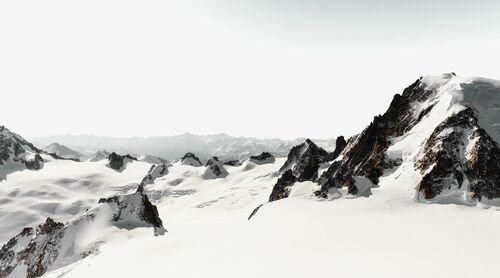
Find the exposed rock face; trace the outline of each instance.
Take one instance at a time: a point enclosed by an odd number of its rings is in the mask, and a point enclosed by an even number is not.
[[[121,171],[125,169],[126,163],[127,163],[133,160],[137,160],[136,158],[129,155],[119,155],[114,152],[109,155],[108,160],[108,166],[113,169],[117,171]]]
[[[347,142],[345,140],[344,136],[338,136],[336,140],[335,150],[330,154],[330,159],[328,160],[335,160],[341,153],[345,148],[347,146]]]
[[[43,167],[44,161],[40,155],[44,152],[40,150],[20,136],[12,132],[3,126],[0,126],[0,180],[4,179],[9,174],[18,170],[28,169],[33,170],[38,170]]]
[[[418,184],[417,189],[425,199],[432,199],[444,191],[458,190],[471,193],[471,197],[480,200],[484,198],[491,199],[500,197],[500,151],[498,146],[484,130],[478,126],[477,118],[472,108],[466,108],[440,124],[434,131],[427,141],[423,150],[423,155],[416,165],[423,175],[422,181]]]
[[[102,239],[96,238],[94,242],[88,242],[86,246],[82,246],[82,241],[77,239],[82,230],[92,230],[97,237],[103,228],[102,217],[110,217],[107,211],[112,210],[109,224],[120,228],[131,229],[139,227],[154,227],[156,235],[163,234],[165,230],[162,225],[162,221],[159,217],[157,208],[150,203],[146,195],[139,192],[133,194],[101,199],[99,205],[89,210],[83,215],[72,220],[65,224],[57,222],[49,218],[42,224],[35,228],[24,228],[21,233],[9,240],[0,250],[0,277],[6,277],[13,273],[27,277],[39,277],[43,275],[52,267],[63,267],[97,252]],[[102,220],[93,221],[98,218]]]
[[[275,157],[271,154],[267,152],[263,152],[259,155],[251,156],[250,155],[249,160],[252,162],[259,165],[266,164],[274,163],[275,161]]]
[[[82,154],[64,145],[56,143],[51,143],[43,148],[43,152],[44,151],[49,154],[58,159],[66,159],[70,160],[79,161],[83,156]]]
[[[288,197],[290,192],[290,188],[297,180],[291,169],[287,169],[283,174],[278,180],[273,189],[269,198],[269,202],[270,202],[282,199]]]
[[[147,196],[139,191],[133,194],[116,196],[108,198],[101,198],[98,203],[105,203],[109,205],[113,212],[112,222],[119,227],[130,229],[147,226],[154,227],[156,232],[160,232],[163,233],[163,225],[156,206],[152,205]]]
[[[154,183],[155,179],[162,177],[168,174],[168,165],[166,164],[162,164],[158,165],[152,165],[150,169],[146,175],[143,179],[140,184],[142,187],[146,185]]]
[[[44,162],[42,158],[39,154],[35,154],[33,159],[32,159],[25,161],[25,165],[27,169],[34,170],[38,170],[42,168]]]
[[[201,167],[203,165],[199,159],[195,154],[188,152],[183,156],[181,160],[181,164],[186,165],[197,167]]]
[[[26,265],[26,277],[41,277],[54,262],[59,254],[58,250],[61,248],[61,240],[64,235],[64,224],[55,221],[48,217],[46,222],[40,225],[34,229],[29,227],[23,229],[23,231],[3,245],[0,251],[0,277],[7,277],[18,265]]]
[[[317,178],[317,175],[320,164],[327,162],[331,157],[329,153],[323,149],[319,147],[313,142],[308,139],[305,142],[292,148],[288,155],[287,160],[281,168],[280,167],[279,173],[283,173],[290,169],[292,170],[292,174],[296,177],[297,181],[301,182],[306,180],[313,181]]]
[[[431,110],[429,109],[425,110],[416,116],[414,103],[423,101],[436,92],[434,89],[428,89],[419,79],[414,83],[404,90],[402,95],[396,94],[393,99],[387,111],[382,116],[376,116],[372,122],[356,139],[356,140],[345,153],[341,163],[334,164],[317,180],[322,187],[315,195],[325,197],[329,188],[334,187],[338,188],[347,187],[350,194],[357,191],[355,186],[353,176],[360,176],[367,177],[373,184],[377,185],[380,177],[385,169],[393,167],[399,161],[392,161],[385,158],[385,153],[390,144],[389,138],[401,136],[415,125],[424,116]]]
[[[224,168],[222,163],[219,161],[217,157],[211,157],[213,158],[209,159],[206,165],[206,169],[202,175],[203,178],[208,179],[224,178],[228,176],[229,174],[225,168]]]
[[[322,164],[327,162],[333,158],[331,154],[319,147],[308,138],[305,142],[292,148],[288,155],[287,160],[278,172],[282,174],[273,188],[269,201],[275,201],[284,198],[288,198],[291,188],[295,182],[314,181],[317,179],[319,169]]]

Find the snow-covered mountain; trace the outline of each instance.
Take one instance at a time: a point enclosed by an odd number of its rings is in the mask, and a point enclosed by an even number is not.
[[[60,157],[70,159],[78,159],[78,160],[84,157],[84,155],[63,145],[56,143],[52,143],[42,148],[45,152],[55,154]]]
[[[7,179],[0,182],[0,244],[5,243],[0,250],[0,277],[87,277],[109,275],[119,277],[167,276],[180,277],[308,277],[312,276],[367,277],[495,277],[496,252],[500,249],[500,151],[500,81],[478,78],[466,78],[446,74],[436,77],[423,77],[395,96],[386,112],[376,117],[361,133],[346,140],[341,136],[327,143],[314,140],[302,140],[291,147],[286,157],[274,156],[270,149],[230,161],[213,156],[204,165],[196,152],[179,154],[173,163],[159,163],[120,153],[103,154],[106,159],[77,161],[46,158],[43,168],[36,171],[19,171],[7,173]]]
[[[25,169],[37,170],[43,167],[43,158],[41,157],[42,151],[37,148],[32,144],[17,134],[12,132],[3,126],[0,126],[0,180],[5,179],[7,175],[13,172]]]
[[[370,125],[360,134],[350,139],[345,149],[338,152],[339,157],[330,157],[328,169],[317,175],[302,176],[309,169],[318,169],[318,165],[313,158],[319,155],[307,154],[302,146],[300,150],[293,149],[285,165],[293,164],[302,166],[289,173],[284,173],[277,183],[270,197],[270,201],[287,197],[295,183],[306,180],[318,183],[319,187],[312,189],[316,196],[327,199],[338,198],[348,195],[359,196],[370,196],[371,188],[380,187],[382,191],[386,184],[403,183],[408,184],[416,200],[426,202],[473,204],[480,202],[487,204],[500,204],[500,153],[498,145],[500,141],[500,82],[479,78],[461,78],[451,73],[436,77],[423,77],[404,90],[403,94],[395,95],[387,111],[382,115],[376,116]],[[310,142],[307,150],[319,148]],[[326,154],[322,154],[321,161],[325,162]]]

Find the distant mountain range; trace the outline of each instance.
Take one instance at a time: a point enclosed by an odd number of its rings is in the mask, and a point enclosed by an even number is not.
[[[205,162],[214,155],[223,161],[227,160],[247,158],[252,155],[257,155],[263,152],[269,152],[276,156],[286,156],[292,147],[305,141],[305,137],[293,140],[273,139],[261,139],[245,137],[236,137],[225,134],[205,135],[181,134],[183,135],[152,137],[145,138],[139,137],[122,138],[86,135],[60,135],[28,138],[30,141],[41,148],[54,143],[68,147],[78,152],[89,156],[101,150],[105,150],[109,152],[128,153],[136,156],[145,155],[150,155],[157,156],[172,161],[178,160],[187,152],[195,153],[201,160]],[[320,146],[328,150],[335,149],[335,139],[319,139],[313,141]]]

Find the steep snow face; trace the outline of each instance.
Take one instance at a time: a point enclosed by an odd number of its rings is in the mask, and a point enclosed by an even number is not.
[[[380,116],[375,117],[373,122],[358,136],[350,144],[339,163],[335,163],[318,179],[323,188],[316,193],[320,196],[327,197],[329,188],[347,187],[350,194],[356,194],[358,189],[354,177],[366,177],[374,184],[383,187],[384,183],[391,183],[388,178],[398,178],[414,190],[415,198],[429,202],[453,202],[470,204],[479,201],[491,203],[489,200],[500,197],[498,150],[498,128],[499,114],[495,112],[500,104],[500,87],[498,82],[476,78],[460,78],[451,73],[436,77],[422,77],[404,91],[402,95],[396,95],[386,113]],[[394,171],[399,176],[393,176]]]
[[[7,175],[16,171],[23,170],[23,169],[38,170],[42,168],[44,160],[41,156],[42,152],[20,136],[12,132],[3,126],[0,126],[0,181],[6,178]]]
[[[65,224],[55,221],[50,218],[35,228],[25,227],[21,233],[9,240],[0,250],[0,277],[6,277],[10,275],[17,277],[39,277],[51,270],[57,269],[97,253],[101,245],[120,232],[113,227],[129,230],[144,227],[153,227],[157,236],[165,233],[164,229],[156,207],[149,202],[148,197],[139,192],[133,194],[116,196],[100,200],[98,205],[79,216],[71,220]]]
[[[309,180],[314,181],[317,177],[317,172],[320,166],[320,164],[328,162],[329,160],[333,160],[329,153],[323,149],[319,147],[313,142],[308,139],[305,142],[292,148],[292,149],[288,155],[285,164],[280,168],[279,173],[283,173],[288,170],[291,169],[294,176],[300,181],[304,181]]]
[[[43,150],[48,153],[55,154],[60,157],[68,159],[80,159],[85,156],[80,153],[65,146],[57,143],[53,143],[49,145],[44,147]]]

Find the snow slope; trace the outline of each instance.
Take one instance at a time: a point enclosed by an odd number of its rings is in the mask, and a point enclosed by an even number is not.
[[[48,153],[52,153],[58,155],[59,157],[66,158],[70,158],[79,159],[83,157],[83,155],[78,152],[58,143],[51,143],[51,144],[44,147],[43,150]]]
[[[303,193],[310,190],[294,190],[289,198],[268,204],[250,221],[245,220],[254,207],[266,200],[276,179],[273,174],[285,162],[279,158],[276,163],[257,166],[249,171],[243,167],[228,167],[229,176],[225,179],[205,180],[200,176],[202,169],[175,163],[168,174],[146,188],[149,195],[154,196],[169,233],[163,237],[153,238],[145,231],[132,231],[133,240],[118,237],[101,247],[99,255],[50,273],[46,277],[57,277],[64,272],[66,277],[112,276],[119,277],[169,276],[176,277],[331,277],[455,277],[490,276],[497,272],[487,266],[496,264],[496,253],[500,245],[500,227],[497,210],[453,205],[422,204],[411,200],[412,191],[396,183],[373,189],[372,196],[324,201]],[[307,188],[317,186],[310,182],[303,182],[300,186]]]
[[[464,78],[446,74],[438,77],[425,77],[420,80],[430,94],[411,103],[408,113],[401,113],[413,124],[402,127],[402,136],[383,137],[396,133],[382,133],[378,147],[388,144],[382,156],[363,156],[363,160],[387,158],[391,167],[384,170],[375,183],[361,174],[352,176],[356,194],[350,194],[347,187],[328,189],[328,198],[318,198],[315,194],[322,186],[308,179],[293,184],[286,198],[267,203],[286,158],[277,158],[274,162],[259,165],[247,159],[239,166],[223,165],[228,174],[216,179],[205,179],[206,167],[195,167],[177,162],[168,167],[167,171],[144,184],[144,192],[157,207],[168,233],[160,237],[152,237],[149,229],[126,230],[110,237],[89,229],[82,235],[93,238],[95,232],[100,240],[99,254],[62,264],[50,270],[46,277],[88,277],[101,276],[124,277],[338,277],[497,277],[497,254],[500,249],[500,212],[496,200],[471,201],[467,185],[446,189],[433,199],[423,199],[415,188],[431,170],[420,171],[419,165],[429,152],[444,146],[443,138],[460,139],[459,162],[470,161],[477,143],[474,123],[470,126],[452,126],[440,131],[439,126],[465,110],[472,109],[480,127],[484,129],[495,142],[499,142],[500,82],[478,78]],[[36,225],[49,216],[59,221],[66,221],[83,212],[99,198],[134,191],[153,164],[134,160],[120,173],[106,167],[106,161],[77,163],[70,161],[50,161],[38,172],[22,171],[8,175],[7,180],[0,182],[0,222],[8,225],[0,227],[0,243],[20,232],[24,225]],[[350,155],[359,142],[371,132],[377,137],[381,127],[372,125],[372,130],[353,138],[335,161],[340,162]],[[247,220],[251,212],[264,203],[256,215]],[[322,164],[317,170],[320,174],[328,172]],[[69,209],[81,199],[76,211]],[[365,153],[376,154],[371,148]],[[11,277],[23,277],[16,272]]]
[[[51,217],[60,222],[66,221],[84,212],[95,205],[100,198],[127,192],[137,189],[137,184],[149,170],[151,163],[132,161],[122,173],[106,167],[107,161],[103,160],[98,162],[78,162],[63,160],[54,160],[45,164],[44,168],[37,171],[24,170],[13,173],[8,176],[7,180],[0,182],[0,222],[2,226],[0,230],[0,242],[4,242],[16,234],[25,226],[35,226],[45,221],[46,217]]]

